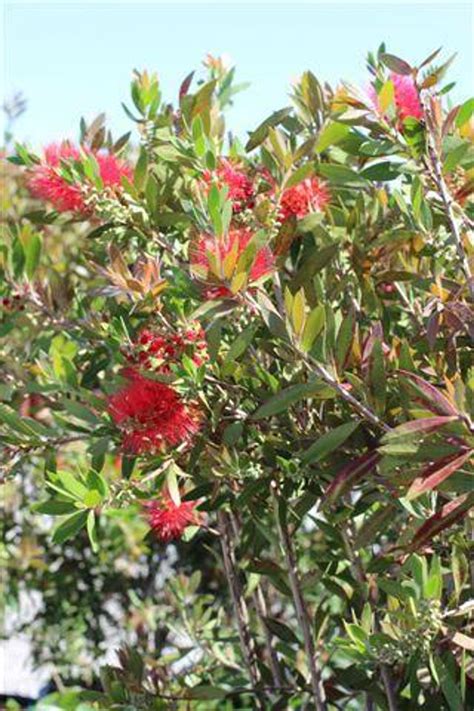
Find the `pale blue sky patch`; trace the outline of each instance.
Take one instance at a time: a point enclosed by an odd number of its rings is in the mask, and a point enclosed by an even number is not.
[[[368,81],[364,58],[368,50],[375,50],[383,39],[389,51],[417,64],[442,44],[444,60],[457,51],[458,56],[450,71],[449,78],[457,81],[452,100],[462,100],[472,93],[473,64],[472,45],[472,7],[470,3],[442,2],[407,3],[313,2],[224,2],[215,3],[118,2],[46,3],[5,2],[3,22],[4,50],[3,95],[8,97],[15,90],[21,90],[28,100],[28,110],[17,123],[16,137],[36,145],[65,137],[77,138],[80,115],[90,119],[104,110],[114,134],[118,135],[132,127],[121,107],[121,101],[129,102],[129,82],[133,68],[156,70],[160,77],[165,98],[174,103],[180,83],[191,69],[198,68],[206,53],[228,55],[237,67],[237,81],[251,81],[251,86],[236,98],[236,105],[228,114],[228,127],[242,135],[253,128],[271,112],[287,104],[291,81],[307,69],[334,85],[343,78],[364,87]]]

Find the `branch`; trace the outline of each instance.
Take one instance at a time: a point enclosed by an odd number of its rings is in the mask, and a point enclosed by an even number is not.
[[[261,680],[260,673],[257,662],[255,643],[250,631],[248,609],[243,595],[241,583],[237,573],[235,555],[228,513],[218,511],[218,523],[225,573],[233,601],[236,616],[241,649],[249,675],[252,686],[255,690],[257,707],[264,710],[264,701],[257,687]]]
[[[281,520],[278,511],[278,500],[276,494],[276,482],[271,483],[271,493],[273,501],[278,534],[285,559],[293,599],[299,625],[302,631],[308,666],[316,711],[327,711],[324,687],[316,650],[310,626],[310,618],[302,592],[294,549],[287,527]]]
[[[389,709],[389,711],[398,711],[398,705],[395,697],[395,693],[392,684],[388,668],[385,664],[381,664],[380,667],[381,676],[387,698]]]
[[[267,651],[274,683],[276,688],[283,688],[283,678],[282,680],[280,665],[276,651],[273,644],[274,637],[266,622],[268,615],[268,606],[264,591],[260,583],[259,583],[252,595],[252,599],[254,607],[263,629]],[[240,535],[240,521],[238,515],[231,513],[230,516],[231,523],[236,537]]]

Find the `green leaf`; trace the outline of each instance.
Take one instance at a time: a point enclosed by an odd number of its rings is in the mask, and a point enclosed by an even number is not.
[[[89,509],[93,509],[101,503],[102,499],[100,492],[96,489],[90,489],[85,495],[83,501],[84,506]]]
[[[336,361],[338,372],[342,372],[344,369],[349,358],[355,331],[356,323],[354,313],[350,312],[346,316],[341,323],[336,340]]]
[[[232,343],[225,357],[224,364],[232,363],[240,357],[246,350],[251,343],[258,328],[253,324],[251,324],[242,331]]]
[[[264,619],[264,623],[272,633],[280,639],[287,643],[292,644],[300,644],[300,641],[291,628],[279,621],[272,618],[266,617]]]
[[[398,164],[391,162],[386,161],[374,164],[373,164],[365,168],[361,171],[360,175],[368,180],[375,181],[390,181],[399,178],[400,174]]]
[[[382,53],[380,56],[381,61],[385,64],[385,66],[397,74],[404,75],[410,75],[413,71],[411,66],[404,60],[392,54],[386,53]]]
[[[86,407],[78,402],[65,398],[61,400],[62,407],[69,413],[78,419],[90,423],[88,424],[98,425],[103,424],[103,421],[96,415]]]
[[[268,135],[269,128],[277,126],[280,123],[291,113],[292,109],[288,107],[274,112],[271,116],[264,120],[254,131],[250,133],[249,139],[245,147],[246,152],[250,152],[264,141]]]
[[[359,421],[353,421],[343,424],[319,437],[305,452],[302,457],[302,463],[305,464],[318,462],[343,444],[359,426]]]
[[[73,537],[83,528],[87,521],[88,516],[88,512],[84,510],[85,511],[80,511],[70,516],[58,525],[55,529],[52,537],[53,543],[60,544]]]
[[[35,504],[31,507],[34,512],[37,513],[54,516],[72,513],[77,511],[77,508],[75,504],[69,501],[54,500],[50,500]]]
[[[292,174],[286,182],[285,181],[284,188],[286,189],[290,188],[296,185],[306,179],[314,173],[314,169],[311,163],[306,163],[301,166],[295,171]]]
[[[148,160],[147,153],[143,147],[140,152],[139,157],[135,166],[134,175],[134,186],[139,192],[144,186],[147,174],[148,164]]]
[[[77,499],[82,501],[87,493],[87,489],[85,485],[74,476],[71,472],[65,471],[58,471],[52,478],[53,483],[57,481],[61,484],[64,489]]]
[[[321,153],[330,146],[338,143],[346,137],[350,131],[350,127],[345,124],[335,122],[331,122],[324,127],[319,134],[315,149],[316,153]]]
[[[474,113],[474,98],[470,98],[462,104],[457,114],[455,122],[457,127],[460,128],[469,121]]]
[[[332,261],[339,251],[341,247],[336,243],[315,251],[314,251],[303,261],[302,265],[291,282],[291,289],[293,292],[297,291],[300,287],[308,283],[312,278],[316,274]]]
[[[345,165],[325,163],[318,166],[318,173],[324,177],[328,178],[330,182],[346,184],[353,183],[364,183],[366,182],[364,177]]]
[[[386,386],[385,359],[381,342],[378,338],[374,343],[369,362],[369,378],[371,395],[375,405],[378,414],[383,414],[385,409],[386,397]]]
[[[102,497],[106,497],[109,493],[109,488],[106,479],[99,473],[91,469],[87,475],[87,486],[91,489],[95,489],[99,492]]]
[[[438,655],[434,655],[433,660],[434,667],[443,693],[447,701],[451,711],[461,711],[465,708],[457,682],[453,677],[449,668]]]
[[[38,234],[35,233],[30,235],[25,243],[23,243],[23,247],[25,255],[25,268],[26,274],[29,279],[33,277],[39,263],[42,245],[42,237]]]
[[[429,575],[424,588],[424,597],[431,599],[440,600],[442,592],[443,582],[440,559],[438,555],[434,555],[432,558],[430,568]]]
[[[470,147],[470,143],[466,141],[458,145],[447,153],[443,165],[443,172],[448,173],[452,172],[459,164],[467,153]]]
[[[97,533],[96,518],[93,510],[89,510],[87,517],[87,530],[89,538],[93,552],[97,552],[99,548],[98,544]]]
[[[306,321],[301,340],[301,347],[303,351],[309,351],[316,339],[323,330],[325,323],[325,309],[323,305],[318,305],[310,313]]]
[[[322,394],[326,394],[326,386],[322,383],[315,382],[311,383],[294,385],[282,390],[268,400],[261,406],[257,410],[253,415],[251,419],[262,419],[279,413],[288,409],[293,404],[299,400],[306,398],[317,397]]]

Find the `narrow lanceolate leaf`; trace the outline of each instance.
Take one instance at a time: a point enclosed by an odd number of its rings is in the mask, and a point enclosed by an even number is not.
[[[407,494],[407,499],[413,499],[425,492],[435,488],[456,471],[473,455],[474,450],[470,450],[459,455],[449,456],[438,460],[429,466],[425,468],[413,482]]]
[[[313,253],[305,260],[293,279],[291,283],[291,290],[294,292],[302,286],[310,282],[314,275],[322,269],[335,257],[339,250],[339,244],[333,244]]]
[[[411,543],[408,547],[409,550],[414,551],[425,545],[435,536],[461,519],[474,504],[474,492],[463,495],[446,504],[438,511],[429,518],[416,532]]]
[[[32,506],[32,510],[37,513],[54,516],[70,514],[78,511],[74,503],[70,501],[63,501],[58,499],[56,500],[51,500],[38,503]]]
[[[353,313],[349,313],[345,317],[342,322],[339,329],[336,342],[336,360],[338,371],[342,372],[344,369],[348,360],[354,336],[356,321]]]
[[[301,341],[301,348],[305,351],[309,351],[311,348],[314,342],[323,329],[325,322],[325,309],[323,305],[318,305],[310,313],[306,321]]]
[[[304,453],[302,459],[302,464],[314,463],[322,459],[342,445],[357,428],[360,421],[353,421],[344,424],[324,434],[315,441]]]
[[[372,543],[377,535],[381,530],[385,533],[391,521],[393,521],[396,515],[397,509],[396,505],[392,504],[388,504],[380,508],[364,522],[360,530],[358,531],[354,541],[354,549],[356,550]]]
[[[461,711],[465,706],[462,699],[458,684],[455,678],[453,677],[451,669],[439,656],[435,655],[433,659],[433,663],[437,674],[442,691],[448,703],[450,711]]]
[[[435,387],[416,374],[403,370],[398,371],[409,383],[410,388],[416,393],[417,397],[427,408],[437,414],[446,415],[459,415],[458,411],[448,398]]]
[[[286,188],[290,188],[296,185],[312,175],[314,169],[311,163],[306,163],[298,168],[293,174],[289,177],[284,186]]]
[[[434,433],[446,425],[458,420],[458,416],[452,415],[447,416],[438,416],[426,418],[422,418],[406,422],[394,428],[381,439],[382,443],[387,444],[395,440],[402,439],[415,435],[424,435]]]
[[[223,363],[229,363],[233,362],[243,354],[251,343],[257,329],[253,323],[242,331],[232,343]]]
[[[405,75],[410,75],[413,71],[411,66],[404,60],[394,55],[387,53],[383,53],[380,57],[381,61],[391,70],[398,74]]]
[[[288,409],[293,404],[299,400],[304,398],[319,397],[330,397],[327,386],[323,383],[318,382],[298,384],[282,390],[268,400],[256,410],[251,419],[262,419],[279,413]]]
[[[316,153],[320,153],[327,149],[329,146],[337,144],[347,136],[350,131],[350,127],[345,124],[337,122],[331,122],[324,127],[320,133],[315,148]]]
[[[369,361],[369,381],[371,397],[374,403],[377,414],[382,415],[385,409],[386,397],[386,376],[383,350],[381,341],[376,339],[372,349]]]
[[[375,468],[381,457],[377,452],[369,452],[351,461],[340,470],[326,490],[323,505],[329,504],[335,501],[352,486]]]
[[[85,509],[71,515],[57,526],[54,531],[52,539],[54,543],[60,544],[76,535],[85,525],[88,517],[88,513]]]

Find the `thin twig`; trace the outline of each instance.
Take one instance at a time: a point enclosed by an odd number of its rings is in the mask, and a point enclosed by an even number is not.
[[[268,606],[264,591],[260,582],[252,594],[252,599],[255,610],[260,621],[264,633],[266,646],[273,680],[277,688],[284,686],[281,674],[280,664],[278,658],[273,642],[274,637],[266,621],[268,614]],[[230,516],[231,523],[236,537],[240,537],[240,530],[241,526],[238,514],[231,513]]]
[[[380,664],[380,670],[381,676],[385,691],[389,708],[389,711],[398,711],[398,705],[396,700],[395,693],[393,687],[392,682],[388,668],[385,664]]]
[[[218,525],[224,565],[224,569],[234,606],[236,616],[241,649],[250,679],[251,684],[256,693],[256,703],[260,709],[264,709],[264,701],[257,688],[261,680],[260,673],[257,662],[255,643],[250,631],[248,609],[243,594],[241,582],[238,576],[235,559],[235,554],[229,522],[229,515],[221,509],[218,513]]]
[[[276,493],[276,483],[272,481],[271,491],[275,512],[276,524],[279,538],[286,564],[291,591],[300,628],[302,632],[316,711],[326,711],[327,707],[319,662],[310,626],[310,618],[302,592],[298,571],[296,558],[292,542],[286,525],[282,523],[278,511],[278,501]]]

